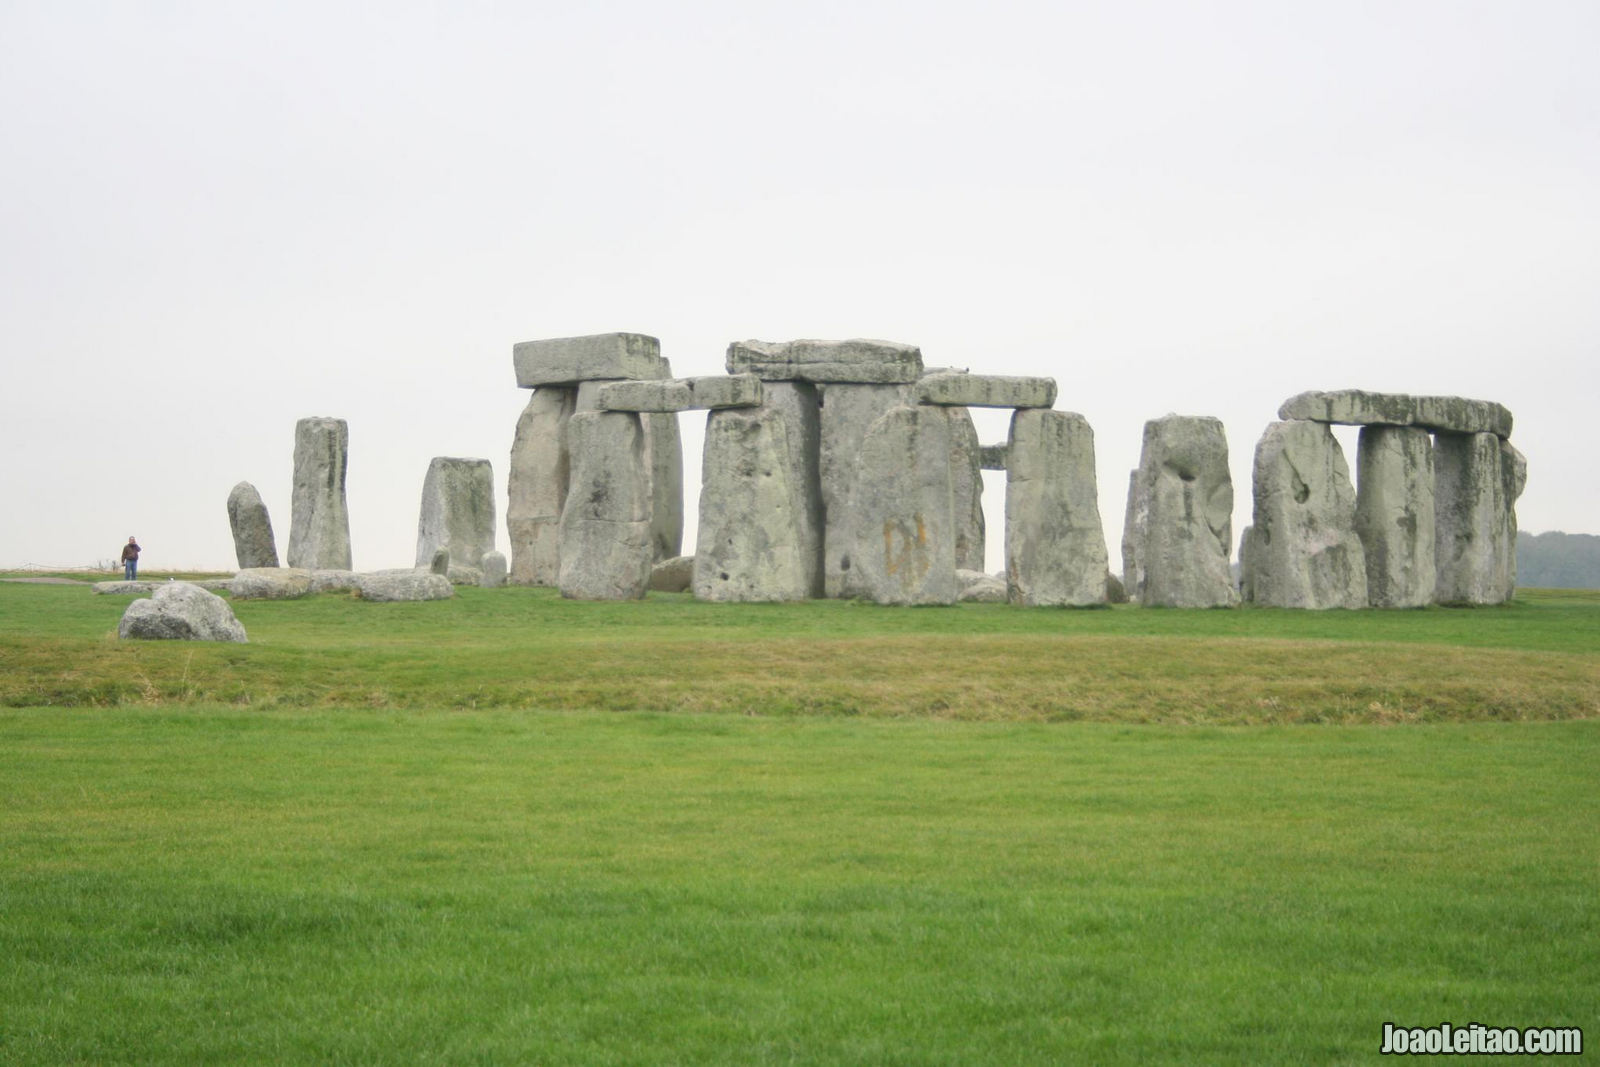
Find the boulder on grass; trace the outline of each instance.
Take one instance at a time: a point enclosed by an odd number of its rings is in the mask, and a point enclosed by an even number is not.
[[[378,602],[420,601],[447,599],[454,596],[454,589],[449,579],[442,575],[431,573],[404,572],[396,573],[359,574],[357,588],[361,599]]]
[[[246,643],[249,638],[225,600],[188,582],[168,582],[157,588],[151,598],[136,600],[128,606],[119,623],[118,636],[123,639],[158,640],[186,640]]]
[[[301,598],[312,591],[312,572],[306,569],[294,568],[252,568],[239,571],[229,583],[229,590],[234,599],[269,599],[276,600]]]

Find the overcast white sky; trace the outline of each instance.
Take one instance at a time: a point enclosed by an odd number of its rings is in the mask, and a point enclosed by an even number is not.
[[[0,1],[0,566],[93,564],[138,534],[149,566],[234,566],[224,500],[240,479],[259,487],[286,550],[294,421],[312,414],[350,422],[349,504],[357,569],[411,564],[422,479],[433,455],[489,457],[502,493],[514,422],[528,394],[515,388],[510,347],[518,340],[621,330],[656,334],[678,375],[718,373],[730,339],[879,337],[920,344],[928,364],[1057,378],[1060,408],[1083,412],[1096,431],[1102,514],[1114,562],[1143,420],[1170,412],[1217,415],[1227,425],[1236,490],[1235,538],[1248,519],[1253,444],[1284,398],[1305,389],[1353,387],[1498,399],[1512,408],[1530,479],[1519,509],[1523,529],[1600,532],[1600,466],[1594,458],[1600,367],[1600,3],[1572,2],[879,2],[303,3]],[[691,542],[703,415],[683,415]],[[988,483],[991,568],[998,566],[1003,476]],[[1005,415],[979,414],[984,441],[1004,439]]]

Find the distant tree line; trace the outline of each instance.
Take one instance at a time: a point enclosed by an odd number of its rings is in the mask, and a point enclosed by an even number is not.
[[[1559,532],[1548,532],[1535,535],[1519,531],[1517,542],[1517,585],[1524,587],[1565,588],[1600,588],[1600,536]]]

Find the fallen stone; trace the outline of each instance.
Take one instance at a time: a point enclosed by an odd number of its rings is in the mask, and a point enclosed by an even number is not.
[[[1507,559],[1515,547],[1504,544],[1508,531],[1506,493],[1507,484],[1498,437],[1487,432],[1471,434],[1438,433],[1434,442],[1436,564],[1437,568],[1436,600],[1445,604],[1498,604],[1508,597]]]
[[[980,467],[984,470],[1003,471],[1007,469],[1007,445],[1003,444],[980,445]]]
[[[507,575],[507,561],[505,555],[497,551],[489,551],[484,554],[481,561],[481,573],[479,581],[479,585],[484,588],[500,588],[506,585]]]
[[[290,567],[308,569],[351,569],[349,522],[345,487],[348,451],[348,427],[344,419],[315,417],[298,420],[296,425],[291,523],[287,560]]]
[[[1369,605],[1382,608],[1410,608],[1426,606],[1436,599],[1436,556],[1433,447],[1428,431],[1419,427],[1368,425],[1360,429],[1355,527],[1364,549]]]
[[[576,390],[568,388],[545,387],[535,390],[518,421],[511,452],[506,514],[511,556],[509,579],[513,584],[556,586],[559,572],[559,524],[569,481],[569,457],[565,431],[576,404]]]
[[[405,602],[449,599],[455,595],[452,583],[442,574],[410,572],[381,572],[365,573],[357,575],[357,589],[360,599],[377,602]]]
[[[1092,428],[1080,414],[1042,409],[1019,409],[1012,417],[1008,445],[1008,470],[1006,500],[1006,569],[1009,598],[1013,603],[1034,606],[1086,606],[1106,603],[1107,553],[1098,507]]]
[[[690,590],[693,580],[696,556],[678,556],[655,564],[652,568],[649,584],[649,591],[656,592],[682,593]]]
[[[651,523],[654,501],[646,432],[641,415],[621,412],[579,411],[567,423],[572,475],[561,520],[559,587],[564,598],[600,600],[639,599],[646,594],[653,559]]]
[[[96,582],[92,585],[93,592],[97,595],[145,595],[153,593],[156,589],[169,583],[164,582],[137,580],[133,581],[115,580]]]
[[[1018,377],[961,373],[946,373],[922,377],[917,383],[915,399],[922,404],[1001,408],[1050,408],[1055,401],[1057,389],[1055,379],[1045,377]]]
[[[1122,549],[1127,598],[1146,606],[1206,608],[1233,606],[1239,602],[1231,570],[1233,495],[1225,430],[1220,420],[1210,417],[1170,415],[1145,422],[1140,465],[1131,475]]]
[[[1260,605],[1314,609],[1366,607],[1367,589],[1364,552],[1354,529],[1355,494],[1341,448],[1325,423],[1297,420],[1269,424],[1257,446],[1253,466],[1254,522],[1240,549],[1247,597]]]
[[[524,388],[547,386],[572,386],[584,381],[607,379],[658,379],[670,377],[670,371],[661,357],[658,338],[625,332],[590,336],[534,340],[513,345],[513,361],[518,386]]]
[[[820,383],[894,384],[915,382],[922,374],[923,365],[920,350],[915,346],[879,340],[853,339],[840,341],[802,340],[773,343],[753,340],[729,344],[725,365],[730,374],[751,373],[764,380],[801,380]]]
[[[818,471],[822,511],[824,566],[824,594],[832,599],[844,595],[844,560],[849,551],[848,508],[857,471],[861,444],[869,428],[889,409],[910,403],[911,388],[905,385],[827,384],[819,389]]]
[[[314,594],[330,592],[352,591],[358,589],[358,577],[353,571],[341,570],[317,570],[310,572],[309,591]]]
[[[862,439],[845,522],[845,551],[839,556],[845,596],[861,597],[880,604],[950,604],[956,602],[955,555],[956,535],[951,480],[949,420],[935,408],[899,405],[879,416]]]
[[[118,625],[118,637],[124,639],[209,641],[243,643],[248,641],[245,629],[222,598],[188,582],[167,582],[159,585],[151,598],[133,601],[125,611]]]
[[[416,563],[420,566],[431,560],[436,549],[447,548],[451,561],[477,569],[484,553],[494,549],[496,520],[492,466],[488,459],[435,457],[430,462],[423,484],[418,524]]]
[[[1008,591],[1005,581],[980,571],[957,569],[956,576],[959,591],[958,598],[959,602],[1004,603],[1008,601]]]
[[[694,397],[689,383],[679,378],[655,381],[621,381],[607,382],[598,390],[597,405],[598,410],[673,413],[694,407]]]
[[[244,569],[277,567],[279,563],[271,521],[266,507],[255,487],[246,480],[233,487],[226,503],[239,568]]]
[[[1457,433],[1491,432],[1503,438],[1510,437],[1513,421],[1511,413],[1499,403],[1455,397],[1376,393],[1356,390],[1305,392],[1289,399],[1279,408],[1278,417],[1283,420],[1308,420],[1325,423],[1356,425],[1418,426],[1429,430]]]
[[[450,563],[444,573],[452,585],[481,586],[484,572],[481,567],[475,567],[462,564]],[[432,573],[431,569],[427,572]]]
[[[297,568],[253,568],[240,570],[229,582],[229,591],[233,599],[263,599],[272,600],[297,599],[311,594],[313,571]]]

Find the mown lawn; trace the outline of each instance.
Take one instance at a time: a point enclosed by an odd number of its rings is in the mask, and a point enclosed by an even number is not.
[[[898,1063],[1356,1062],[1375,1056],[1384,1023],[1592,1026],[1600,977],[1600,725],[1596,720],[1599,601],[1531,595],[1509,609],[1394,613],[888,610],[833,604],[741,609],[661,596],[637,605],[581,605],[524,589],[431,605],[367,605],[341,597],[236,606],[253,643],[234,648],[119,643],[106,636],[126,603],[68,587],[0,587],[0,775],[0,1062]],[[1410,709],[1399,698],[1432,687],[1446,696]],[[1378,692],[1397,695],[1393,709],[1355,706]]]

